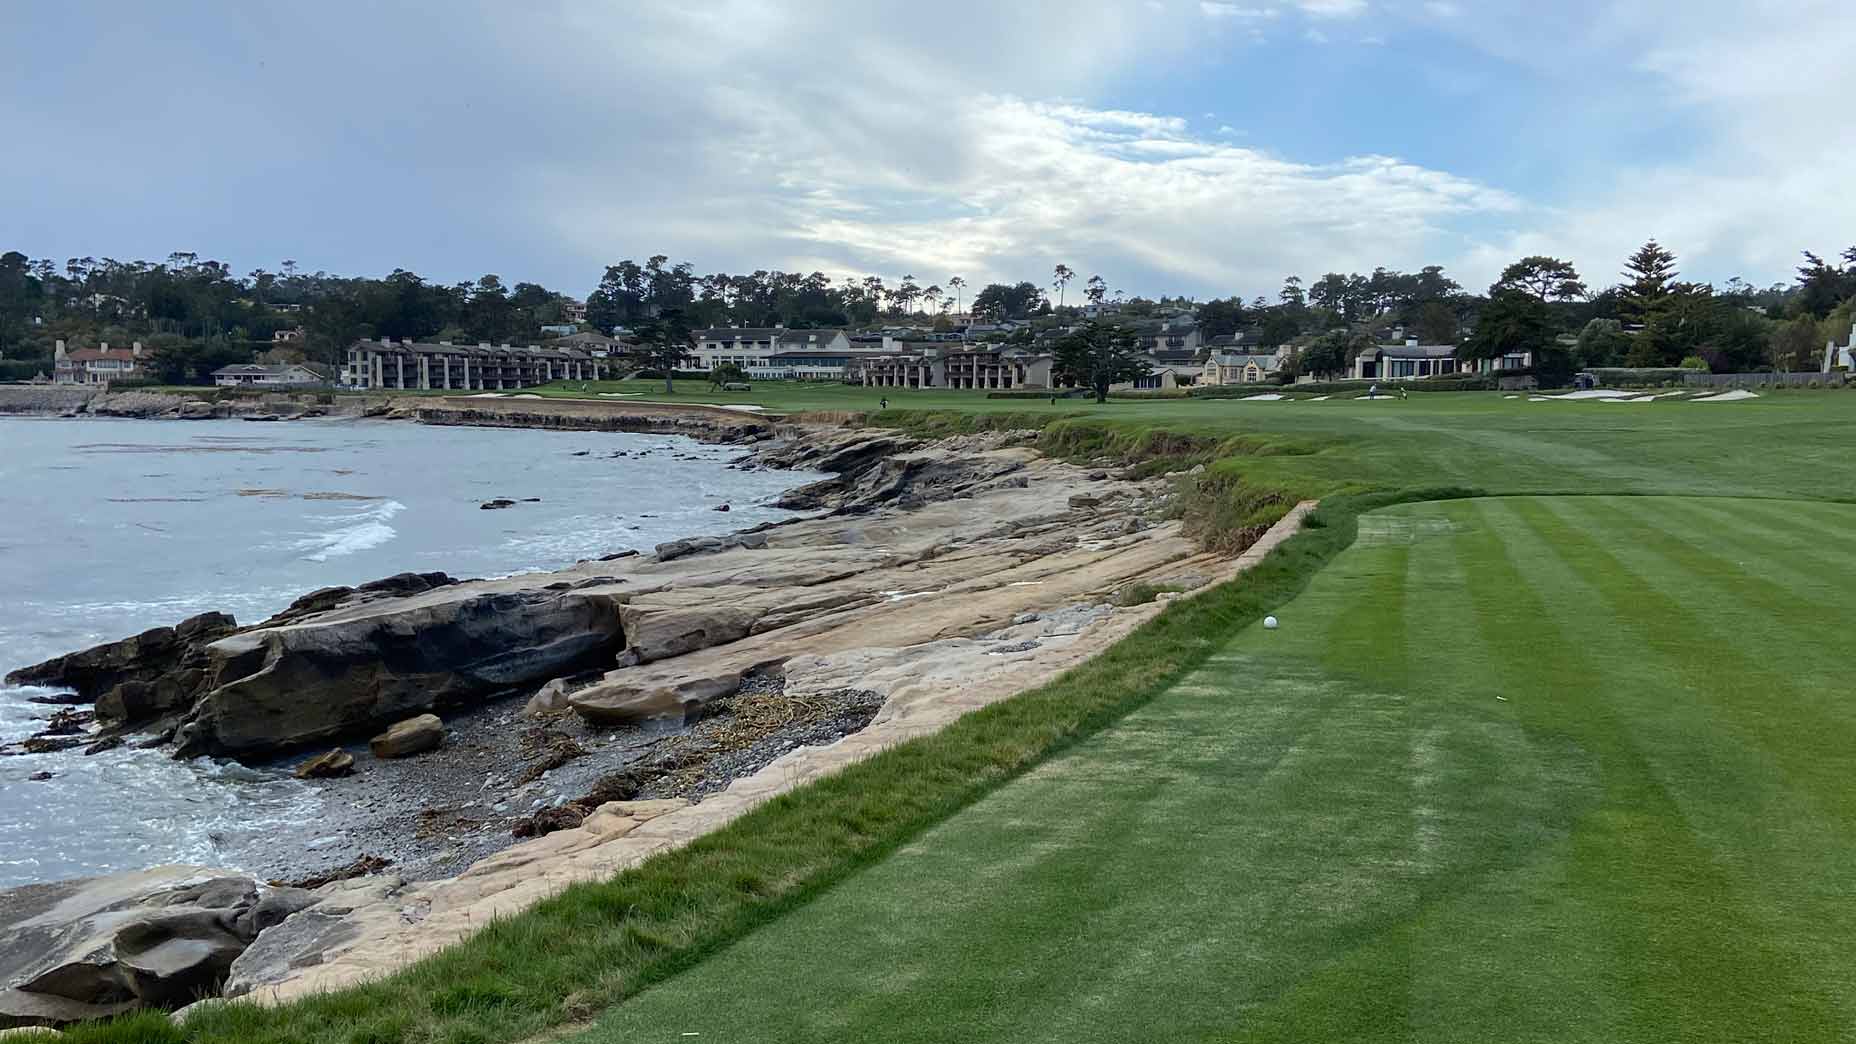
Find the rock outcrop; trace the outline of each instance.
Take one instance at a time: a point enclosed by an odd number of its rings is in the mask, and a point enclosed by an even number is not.
[[[28,886],[0,892],[0,1026],[59,1025],[147,1006],[175,1008],[217,990],[235,961],[259,934],[315,902],[310,892],[269,887],[247,877],[199,867],[170,866],[129,874]]]

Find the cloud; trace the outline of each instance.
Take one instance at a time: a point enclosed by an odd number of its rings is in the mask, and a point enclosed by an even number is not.
[[[1199,6],[1202,13],[1208,18],[1256,21],[1275,19],[1280,12],[1274,8],[1244,6],[1219,0],[1201,0]]]
[[[1688,277],[1716,281],[1738,274],[1757,281],[1788,277],[1801,249],[1838,252],[1856,237],[1856,192],[1851,192],[1849,154],[1837,132],[1848,123],[1848,99],[1856,95],[1856,22],[1841,3],[1802,0],[1779,19],[1762,9],[1719,0],[1687,4],[1680,19],[1653,5],[1608,5],[1592,1],[1563,12],[1564,19],[1525,23],[1534,34],[1523,51],[1554,57],[1534,70],[1559,97],[1562,111],[1579,113],[1589,159],[1574,166],[1554,192],[1542,195],[1543,219],[1485,241],[1470,253],[1476,264],[1542,251],[1572,258],[1599,284],[1611,280],[1625,255],[1652,235],[1677,252]],[[1476,8],[1453,25],[1468,42],[1514,63],[1529,61],[1513,44],[1521,19]]]
[[[1450,0],[1427,0],[1423,7],[1426,12],[1436,18],[1454,18],[1462,14],[1460,6]]]
[[[1367,0],[1294,0],[1295,6],[1308,15],[1317,18],[1346,19],[1358,17],[1366,13],[1368,6]]]

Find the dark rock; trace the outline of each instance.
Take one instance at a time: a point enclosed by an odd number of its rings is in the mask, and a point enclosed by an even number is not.
[[[559,830],[579,828],[583,823],[587,814],[586,810],[573,803],[541,809],[532,815],[517,820],[511,831],[513,836],[519,838],[539,837]]]
[[[516,501],[504,498],[499,498],[484,502],[479,506],[483,510],[492,510],[505,509],[514,506]]]
[[[304,891],[313,891],[335,882],[378,873],[392,865],[392,859],[364,853],[348,865],[320,874],[314,875],[292,882],[270,881],[273,887]]]
[[[1078,494],[1070,496],[1067,502],[1071,508],[1092,508],[1100,505],[1101,499],[1093,495],[1085,494]]]
[[[199,657],[204,645],[237,629],[235,620],[228,614],[213,612],[191,617],[175,627],[157,627],[130,638],[104,644],[13,671],[5,679],[8,685],[32,685],[76,690],[82,702],[91,703],[115,687],[131,680],[152,684]]]
[[[54,778],[55,774],[48,770],[42,770],[32,773],[27,777],[29,781],[46,781]]]
[[[96,712],[87,710],[66,709],[55,712],[50,718],[40,734],[47,736],[62,736],[77,735],[83,732],[94,720]]]
[[[334,778],[351,774],[354,769],[354,759],[352,755],[338,748],[310,759],[298,765],[294,771],[295,777],[299,779],[324,778]]]
[[[315,897],[292,891],[274,892],[250,879],[192,867],[162,867],[151,870],[0,891],[0,1026],[57,1025],[146,1006],[175,1007],[217,990],[234,961],[260,932],[308,905]]]
[[[724,504],[719,505],[712,509],[717,512],[729,512],[731,509],[729,504],[724,503]]]
[[[1107,472],[1098,470],[1088,474],[1087,478],[1091,481],[1101,481],[1105,480],[1109,477]]]
[[[595,561],[605,562],[618,560],[639,555],[639,551],[635,549],[627,550],[606,555],[600,557]]]
[[[110,736],[97,741],[86,747],[84,751],[85,756],[93,755],[121,747],[125,741],[121,736]]]
[[[462,590],[440,599],[422,599],[409,607],[387,599],[373,612],[346,611],[333,621],[304,620],[286,627],[253,629],[212,643],[201,695],[176,735],[178,756],[206,754],[256,755],[324,740],[447,705],[471,702],[491,694],[604,665],[624,643],[614,595],[594,590],[560,591]]]

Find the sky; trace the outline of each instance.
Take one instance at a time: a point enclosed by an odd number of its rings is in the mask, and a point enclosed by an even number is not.
[[[301,270],[377,276],[402,267],[447,284],[492,273],[584,296],[610,262],[662,253],[705,272],[769,269],[945,280],[1046,282],[1058,262],[1134,295],[1273,296],[1285,275],[1437,265],[1478,291],[1515,258],[1540,252],[1571,259],[1594,286],[1614,282],[1625,255],[1651,236],[1676,252],[1687,279],[1787,282],[1802,249],[1831,256],[1856,242],[1856,20],[1840,2],[1397,0],[754,0],[166,2],[4,4],[0,20],[0,247],[39,257],[159,258],[187,250],[246,271],[294,259]]]

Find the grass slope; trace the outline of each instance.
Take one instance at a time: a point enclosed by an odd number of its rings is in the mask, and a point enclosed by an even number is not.
[[[1829,535],[1856,527],[1856,508],[1722,499],[1513,497],[1408,505],[1362,517],[1360,539],[1280,613],[1284,627],[1227,632],[1220,652],[1162,695],[1063,755],[993,793],[812,904],[609,1014],[582,1042],[676,1039],[783,1041],[1834,1040],[1856,1033],[1856,910],[1846,900],[1856,884],[1856,709],[1846,701],[1845,634],[1856,560],[1835,551]]]

